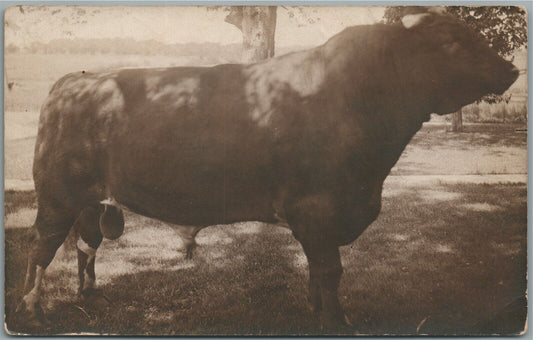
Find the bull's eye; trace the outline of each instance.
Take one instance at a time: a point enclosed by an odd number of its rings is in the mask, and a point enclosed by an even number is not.
[[[457,42],[453,42],[451,43],[447,43],[443,45],[443,48],[447,54],[452,55],[454,54],[460,49],[461,45]]]

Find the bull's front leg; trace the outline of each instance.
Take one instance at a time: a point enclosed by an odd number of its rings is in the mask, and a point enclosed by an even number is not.
[[[327,242],[308,242],[301,242],[309,264],[309,300],[315,312],[319,315],[322,328],[326,330],[335,330],[346,327],[349,323],[343,311],[338,299],[338,289],[342,273],[342,268],[338,246]]]
[[[339,249],[335,236],[339,220],[337,216],[339,209],[339,201],[336,196],[326,192],[309,195],[304,195],[294,198],[289,196],[284,205],[288,223],[293,231],[293,235],[302,245],[309,264],[309,300],[314,312],[319,316],[322,328],[328,331],[336,331],[345,330],[349,324],[340,305],[338,297],[338,289],[343,270],[341,265]]]

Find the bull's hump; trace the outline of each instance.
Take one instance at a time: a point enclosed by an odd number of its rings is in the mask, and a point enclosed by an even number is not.
[[[269,124],[272,115],[278,106],[285,101],[287,97],[292,96],[301,99],[317,94],[323,87],[325,79],[325,68],[323,58],[321,58],[321,51],[317,49],[312,50],[292,53],[278,58],[274,58],[267,61],[247,66],[243,71],[246,79],[245,88],[246,101],[251,106],[251,118],[261,126],[265,126]]]

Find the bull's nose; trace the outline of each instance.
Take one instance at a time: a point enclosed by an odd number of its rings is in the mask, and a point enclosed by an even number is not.
[[[501,79],[505,82],[510,82],[509,86],[513,83],[515,82],[518,77],[520,72],[518,68],[514,65],[512,63],[508,62],[505,68],[502,69],[503,73],[500,74]]]
[[[509,86],[513,84],[517,79],[519,76],[519,69],[515,66],[511,64],[510,70],[508,74],[509,74],[508,78],[509,84]]]
[[[495,94],[501,95],[516,81],[519,75],[519,69],[509,62],[506,62],[498,68],[499,69],[492,74],[492,88],[490,91]]]

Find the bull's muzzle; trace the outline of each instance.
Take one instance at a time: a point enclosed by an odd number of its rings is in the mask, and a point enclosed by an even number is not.
[[[507,63],[506,67],[498,74],[495,74],[498,78],[496,82],[496,86],[493,93],[500,95],[504,93],[517,79],[519,75],[519,69],[511,63]]]

